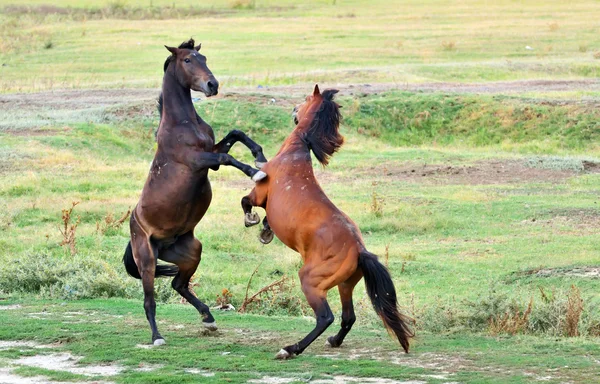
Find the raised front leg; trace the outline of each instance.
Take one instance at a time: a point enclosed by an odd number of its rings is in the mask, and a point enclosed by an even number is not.
[[[264,179],[267,175],[263,172],[248,165],[240,162],[228,154],[222,153],[198,152],[192,158],[187,160],[188,164],[195,170],[198,170],[217,167],[220,165],[224,165],[233,166],[252,178],[253,181],[258,181]]]
[[[229,151],[236,142],[240,142],[246,146],[251,152],[255,159],[255,164],[258,169],[260,169],[266,164],[267,160],[263,153],[262,147],[255,142],[247,136],[244,132],[237,130],[232,130],[218,143],[214,147],[213,151],[216,153],[228,153]]]
[[[252,202],[251,195],[249,195],[242,198],[241,203],[245,215],[244,218],[244,223],[246,227],[250,227],[255,225],[260,222],[260,218],[257,213],[252,211],[252,207],[254,206]]]

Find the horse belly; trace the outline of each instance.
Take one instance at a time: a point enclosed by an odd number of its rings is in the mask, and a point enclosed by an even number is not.
[[[146,222],[151,226],[150,230],[157,237],[169,237],[183,234],[193,229],[205,214],[212,200],[212,190],[207,177],[202,180],[189,180],[173,181],[169,183],[154,183],[153,188],[144,189],[139,206]]]

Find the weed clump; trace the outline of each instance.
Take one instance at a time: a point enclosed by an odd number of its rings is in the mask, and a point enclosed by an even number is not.
[[[72,221],[73,208],[80,203],[78,202],[72,202],[72,206],[68,209],[62,209],[62,220],[63,228],[58,228],[63,238],[59,245],[68,247],[72,256],[77,253],[76,244],[76,230],[82,219],[78,216],[75,222]]]

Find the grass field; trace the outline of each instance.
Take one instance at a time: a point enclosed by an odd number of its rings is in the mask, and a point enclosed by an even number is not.
[[[458,2],[310,1],[206,1],[116,1],[68,0],[49,7],[44,1],[0,1],[0,243],[0,383],[47,382],[181,383],[185,382],[452,383],[594,382],[600,375],[600,92],[597,78],[600,67],[596,2]],[[150,334],[143,311],[140,283],[126,275],[121,260],[130,231],[120,220],[137,201],[155,150],[154,131],[159,122],[155,107],[166,51],[162,44],[175,45],[192,35],[202,42],[209,65],[222,85],[219,97],[198,100],[195,107],[220,138],[233,128],[249,133],[271,158],[292,128],[290,110],[315,84],[340,87],[345,144],[326,170],[315,164],[317,178],[333,201],[359,224],[369,250],[379,255],[392,273],[403,310],[415,318],[416,338],[410,355],[401,354],[374,314],[361,282],[354,293],[358,321],[341,350],[327,349],[320,337],[299,359],[274,362],[274,353],[309,332],[315,322],[296,281],[300,258],[280,243],[259,244],[257,228],[245,229],[239,200],[252,188],[252,182],[228,166],[210,174],[214,202],[195,232],[204,245],[203,260],[194,281],[196,294],[212,307],[226,299],[239,309],[246,296],[277,280],[284,281],[248,306],[247,313],[213,311],[221,330],[216,334],[203,334],[197,313],[177,296],[167,280],[159,280],[157,318],[167,346],[149,349]],[[326,335],[338,331],[341,306],[334,290],[328,298],[337,320]],[[250,153],[237,145],[231,154],[250,163]],[[69,222],[63,215],[75,201]]]
[[[598,78],[599,74],[600,43],[597,38],[597,2],[590,0],[574,4],[558,1],[532,1],[516,3],[512,1],[370,1],[367,7],[365,1],[311,1],[307,2],[226,0],[203,2],[177,1],[178,12],[173,13],[171,1],[65,1],[54,7],[41,7],[42,1],[21,1],[19,7],[7,7],[12,1],[2,0],[6,12],[0,13],[0,91],[29,91],[64,88],[160,86],[162,64],[166,51],[162,45],[175,45],[192,35],[204,44],[204,51],[214,72],[219,74],[223,86],[288,84],[320,82],[388,82],[402,84],[407,82],[516,80],[525,78],[564,79]],[[154,9],[155,13],[143,14],[147,9]]]

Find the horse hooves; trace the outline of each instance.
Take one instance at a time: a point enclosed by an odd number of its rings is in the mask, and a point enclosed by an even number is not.
[[[259,237],[260,242],[263,244],[268,244],[273,240],[274,236],[274,234],[272,230],[268,229],[263,229],[260,234]]]
[[[255,161],[255,165],[259,170],[263,168],[266,164],[266,162]]]
[[[249,212],[251,213],[246,213],[245,216],[244,222],[246,227],[254,226],[260,222],[260,218],[258,214],[255,212]]]
[[[212,331],[216,331],[218,328],[215,321],[210,323],[203,322],[203,325],[207,330]]]
[[[295,357],[295,355],[290,353],[284,349],[282,349],[276,354],[275,359],[282,360],[286,360]]]
[[[325,345],[332,348],[336,348],[340,347],[341,344],[336,343],[334,340],[334,336],[329,336],[331,337],[328,337],[325,343]]]
[[[259,171],[255,173],[252,177],[252,180],[256,182],[257,182],[266,178],[267,176],[268,175],[264,172],[259,170]]]
[[[159,338],[157,339],[153,342],[154,347],[155,346],[160,346],[166,344],[166,342],[164,339],[160,338]]]

